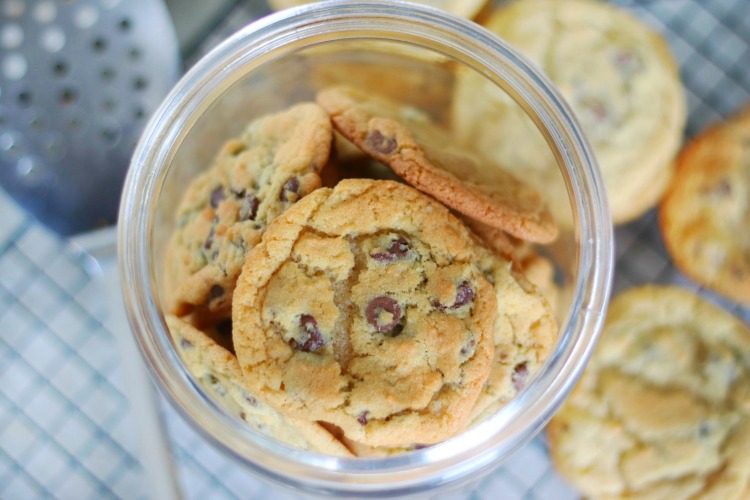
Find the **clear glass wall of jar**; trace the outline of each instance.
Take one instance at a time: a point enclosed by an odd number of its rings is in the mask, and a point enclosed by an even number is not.
[[[327,2],[278,13],[244,28],[202,59],[175,87],[148,124],[133,157],[121,204],[119,235],[119,253],[124,296],[132,329],[157,385],[188,422],[221,451],[269,480],[310,491],[336,495],[386,495],[431,491],[472,480],[496,466],[541,430],[572,388],[586,363],[599,331],[607,303],[612,271],[613,241],[605,194],[594,156],[572,112],[549,81],[516,51],[477,25],[430,8],[410,4],[371,2],[355,3]],[[485,92],[498,92],[515,101],[535,123],[558,160],[559,172],[548,181],[557,184],[567,212],[554,214],[569,221],[555,244],[546,250],[556,264],[563,291],[559,301],[559,342],[546,364],[526,388],[503,409],[483,423],[443,443],[425,449],[386,458],[336,458],[293,449],[248,429],[193,384],[171,343],[160,306],[160,285],[165,246],[173,226],[173,212],[190,179],[208,164],[218,147],[253,118],[313,98],[318,87],[339,82],[369,85],[424,110],[445,126],[451,127],[452,79],[461,71],[483,74],[488,83]],[[413,79],[414,71],[427,71],[429,84]],[[372,75],[363,84],[363,72]]]

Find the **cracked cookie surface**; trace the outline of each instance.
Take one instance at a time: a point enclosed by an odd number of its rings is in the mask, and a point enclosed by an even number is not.
[[[750,331],[740,320],[688,291],[677,287],[644,286],[627,291],[612,301],[600,341],[581,379],[568,400],[549,425],[551,453],[557,469],[590,498],[717,499],[727,500],[747,498],[750,487],[750,365]]]
[[[557,226],[538,193],[499,167],[490,163],[457,144],[450,134],[434,124],[427,116],[416,109],[348,87],[334,87],[320,92],[316,99],[329,114],[336,130],[372,157],[388,166],[411,185],[429,194],[448,206],[472,218],[501,229],[517,237],[540,243],[551,242],[557,235]]]
[[[327,422],[340,427],[349,439],[370,446],[405,446],[434,443],[447,439],[463,427],[488,375],[494,348],[490,331],[497,314],[495,291],[474,263],[475,249],[470,232],[440,204],[408,186],[393,181],[343,180],[333,189],[320,189],[305,198],[270,225],[260,244],[249,253],[233,300],[234,345],[248,385],[259,397],[286,415]]]
[[[603,175],[613,219],[617,224],[634,219],[656,204],[666,188],[672,175],[674,158],[679,148],[686,117],[686,102],[676,62],[661,36],[627,12],[607,3],[581,0],[524,0],[501,6],[488,21],[485,26],[518,49],[542,70],[558,88],[572,108],[593,148]],[[458,72],[454,102],[453,130],[460,139],[520,176],[543,193],[559,223],[572,226],[572,216],[562,217],[570,212],[567,194],[556,160],[539,129],[515,101],[482,75],[469,70]]]
[[[198,307],[217,315],[229,315],[234,286],[247,252],[258,243],[265,228],[273,219],[298,200],[319,187],[321,182],[319,174],[328,159],[332,140],[332,130],[329,118],[321,108],[313,103],[302,103],[277,114],[265,116],[251,122],[240,137],[226,142],[209,169],[197,177],[188,187],[177,212],[176,229],[167,249],[165,285],[167,308],[171,313],[183,315]]]
[[[325,429],[315,422],[304,421],[287,418],[258,400],[251,392],[244,388],[242,374],[236,356],[215,342],[211,337],[215,332],[199,330],[183,319],[168,314],[166,321],[176,348],[189,371],[200,385],[210,394],[228,411],[261,433],[297,448],[341,456],[351,456],[349,450]]]
[[[746,108],[742,113],[726,122],[717,124],[690,142],[683,150],[678,159],[675,178],[660,207],[660,224],[665,243],[672,257],[681,270],[697,281],[736,301],[750,306],[750,203],[750,108]]]

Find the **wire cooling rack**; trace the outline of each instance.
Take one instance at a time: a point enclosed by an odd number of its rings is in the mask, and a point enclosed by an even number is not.
[[[74,499],[97,498],[146,498],[148,490],[138,456],[137,433],[128,405],[110,315],[110,307],[88,268],[95,265],[26,216],[0,191],[0,499],[53,498]],[[750,0],[620,0],[612,2],[624,7],[665,35],[680,65],[690,111],[686,134],[688,138],[750,101]],[[294,493],[276,489],[250,475],[212,449],[201,437],[194,433],[168,405],[161,404],[178,469],[182,493],[187,498],[298,498]],[[674,269],[664,249],[653,210],[638,220],[616,229],[617,265],[614,292],[646,282],[675,283],[692,289],[750,323],[750,308],[741,308],[695,285]],[[513,456],[511,460],[471,489],[450,496],[458,498],[483,499],[566,500],[578,497],[556,474],[549,463],[544,436],[540,436]],[[267,11],[260,3],[245,2],[237,5],[189,58],[189,64],[233,32]]]
[[[117,347],[106,325],[109,305],[102,297],[99,284],[90,273],[97,263],[83,257],[18,209],[4,193],[0,192],[0,497],[5,499],[58,498],[139,498],[145,493],[135,442],[131,437],[136,434],[123,390]]]

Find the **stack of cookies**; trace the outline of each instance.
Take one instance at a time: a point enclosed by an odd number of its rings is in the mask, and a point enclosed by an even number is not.
[[[550,263],[533,251],[529,243],[549,243],[557,236],[557,228],[538,192],[456,143],[451,135],[418,110],[347,86],[320,91],[316,103],[303,103],[251,122],[241,136],[225,143],[211,166],[191,182],[176,215],[176,227],[167,251],[164,291],[168,311],[167,324],[183,360],[197,381],[232,413],[257,430],[295,447],[335,455],[375,456],[402,452],[444,441],[497,411],[523,389],[547,358],[558,335],[553,310],[541,290],[555,291]],[[366,156],[398,181],[364,177],[356,163],[349,165],[344,154],[332,154],[335,132],[337,149]]]

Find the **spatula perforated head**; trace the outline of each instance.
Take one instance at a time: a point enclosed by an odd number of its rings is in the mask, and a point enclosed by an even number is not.
[[[4,0],[0,5],[0,183],[6,191],[44,223],[62,234],[71,234],[115,223],[121,187],[132,151],[146,120],[175,81],[179,72],[178,47],[169,15],[161,0]]]

